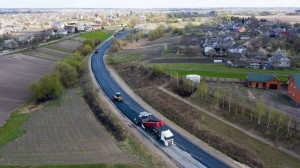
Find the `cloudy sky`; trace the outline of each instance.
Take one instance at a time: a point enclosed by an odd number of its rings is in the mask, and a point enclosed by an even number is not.
[[[0,8],[190,8],[213,7],[300,7],[300,0],[0,0]]]

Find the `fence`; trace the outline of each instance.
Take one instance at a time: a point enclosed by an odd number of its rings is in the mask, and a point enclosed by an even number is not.
[[[243,84],[247,83],[247,80],[246,79],[234,78],[228,78],[212,77],[205,77],[201,76],[201,80],[203,81],[210,82],[220,82],[235,83],[243,83]]]

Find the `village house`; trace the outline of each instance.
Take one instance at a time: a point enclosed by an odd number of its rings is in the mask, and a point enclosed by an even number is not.
[[[275,55],[268,59],[268,66],[271,67],[290,67],[291,63],[290,64],[290,59],[288,58],[282,54],[278,54],[276,55]]]
[[[75,33],[75,27],[73,26],[65,26],[64,28],[67,32],[68,33]]]
[[[240,38],[242,40],[249,40],[250,39],[250,35],[241,35]]]
[[[2,44],[2,48],[6,48],[13,49],[18,47],[18,43],[13,39],[7,39],[9,40],[5,40]]]
[[[235,43],[228,48],[228,52],[235,54],[240,54],[246,51],[246,48],[239,43]]]
[[[58,31],[59,30],[64,29],[65,25],[64,24],[60,22],[57,22],[53,24],[52,27],[54,31]]]
[[[62,30],[59,30],[55,33],[58,35],[67,35],[68,34],[67,30],[61,29]]]
[[[279,90],[281,86],[281,83],[279,79],[272,74],[247,74],[247,83],[248,87],[258,88],[275,89]]]
[[[300,74],[291,74],[288,79],[287,85],[288,85],[287,95],[299,105],[300,105]]]

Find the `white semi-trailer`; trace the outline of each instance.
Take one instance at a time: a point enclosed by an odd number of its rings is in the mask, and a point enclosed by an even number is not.
[[[152,135],[159,140],[166,146],[168,146],[174,144],[174,136],[172,132],[168,129],[167,130],[163,130],[164,121],[162,120],[152,120],[151,115],[150,113],[146,112],[141,112],[139,116],[140,118],[139,122],[138,120],[138,125],[140,126]]]

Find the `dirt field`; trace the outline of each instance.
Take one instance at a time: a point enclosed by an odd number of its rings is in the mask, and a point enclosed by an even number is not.
[[[164,46],[163,44],[159,45],[153,45],[140,47],[132,49],[124,50],[116,54],[119,55],[126,55],[136,53],[141,53],[141,59],[158,58],[160,58],[162,55],[162,53]]]
[[[9,114],[30,99],[31,93],[29,89],[28,90],[28,85],[36,81],[43,75],[47,73],[51,72],[54,66],[55,62],[43,59],[36,58],[21,54],[14,54],[3,57],[0,57],[0,126],[2,126],[9,117]]]
[[[69,55],[70,55],[70,53],[56,50],[48,48],[42,47],[43,48],[38,48],[37,51],[42,52],[44,53],[53,55],[58,56],[65,57]]]
[[[64,93],[61,99],[61,104],[59,107],[45,108],[32,113],[27,121],[23,124],[22,128],[26,130],[26,134],[15,141],[11,142],[0,148],[1,162],[2,164],[19,165],[29,165],[80,164],[107,163],[133,163],[134,161],[131,157],[124,153],[116,144],[114,140],[97,121],[92,114],[82,98],[78,89],[71,89]]]
[[[52,55],[40,52],[33,51],[26,54],[28,54],[29,55],[42,58],[56,61],[62,60],[65,58],[61,57]]]
[[[84,44],[81,44],[83,43],[77,41],[71,40],[67,40],[60,42],[61,43],[54,44],[51,46],[58,49],[65,50],[69,52],[72,52],[77,49]]]

